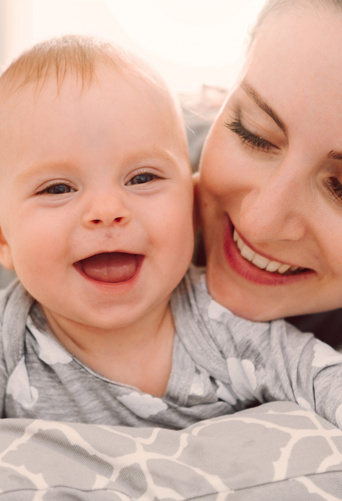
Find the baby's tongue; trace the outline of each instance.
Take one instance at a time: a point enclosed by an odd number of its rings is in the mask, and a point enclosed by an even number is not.
[[[126,281],[133,277],[137,269],[138,263],[137,256],[133,254],[115,252],[111,253],[102,253],[88,258],[81,261],[82,271],[89,277],[98,281],[116,283]]]

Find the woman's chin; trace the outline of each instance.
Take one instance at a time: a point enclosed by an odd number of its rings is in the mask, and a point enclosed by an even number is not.
[[[217,260],[215,265],[210,267],[210,261],[207,267],[207,282],[209,292],[213,299],[228,309],[236,315],[248,320],[261,322],[268,321],[285,317],[303,314],[305,308],[310,305],[311,287],[307,288],[309,284],[302,281],[301,285],[298,283],[286,286],[285,284],[272,286],[258,283],[247,279],[241,276],[227,266],[217,267]],[[311,312],[320,311],[313,304]]]

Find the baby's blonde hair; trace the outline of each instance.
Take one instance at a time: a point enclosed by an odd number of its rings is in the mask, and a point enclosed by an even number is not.
[[[51,78],[55,80],[58,94],[66,77],[71,76],[80,84],[80,91],[84,90],[96,80],[99,67],[103,65],[125,77],[129,75],[135,76],[147,83],[161,98],[163,103],[161,109],[168,112],[172,118],[170,122],[170,134],[176,134],[183,145],[184,153],[188,156],[188,147],[184,123],[181,108],[178,100],[161,75],[147,62],[135,54],[110,41],[95,37],[76,35],[71,35],[51,39],[37,44],[23,53],[15,60],[9,66],[0,77],[0,100],[6,100],[29,84],[34,84],[33,90],[38,96],[46,81]]]
[[[30,83],[37,83],[37,87],[42,88],[47,78],[55,78],[58,90],[67,75],[71,75],[80,81],[82,88],[91,84],[96,75],[96,71],[99,64],[103,64],[118,72],[128,70],[134,73],[162,91],[169,93],[168,87],[162,78],[148,63],[137,56],[129,52],[119,45],[115,45],[110,41],[94,37],[78,35],[71,35],[50,39],[37,44],[23,53],[9,65],[0,78],[0,86],[11,94]]]

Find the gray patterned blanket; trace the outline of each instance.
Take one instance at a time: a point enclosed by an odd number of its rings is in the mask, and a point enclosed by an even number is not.
[[[125,501],[129,500],[150,501],[200,500],[207,501],[260,501],[291,500],[330,501],[342,499],[342,432],[310,411],[288,402],[273,402],[231,415],[200,422],[184,430],[178,431],[156,428],[132,428],[18,419],[0,419],[0,501]]]

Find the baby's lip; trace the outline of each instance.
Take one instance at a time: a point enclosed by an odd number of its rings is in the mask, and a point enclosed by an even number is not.
[[[96,254],[76,262],[74,266],[90,279],[101,282],[110,283],[115,283],[126,282],[134,277],[139,267],[143,257],[142,255],[123,252],[106,252],[102,253]]]

